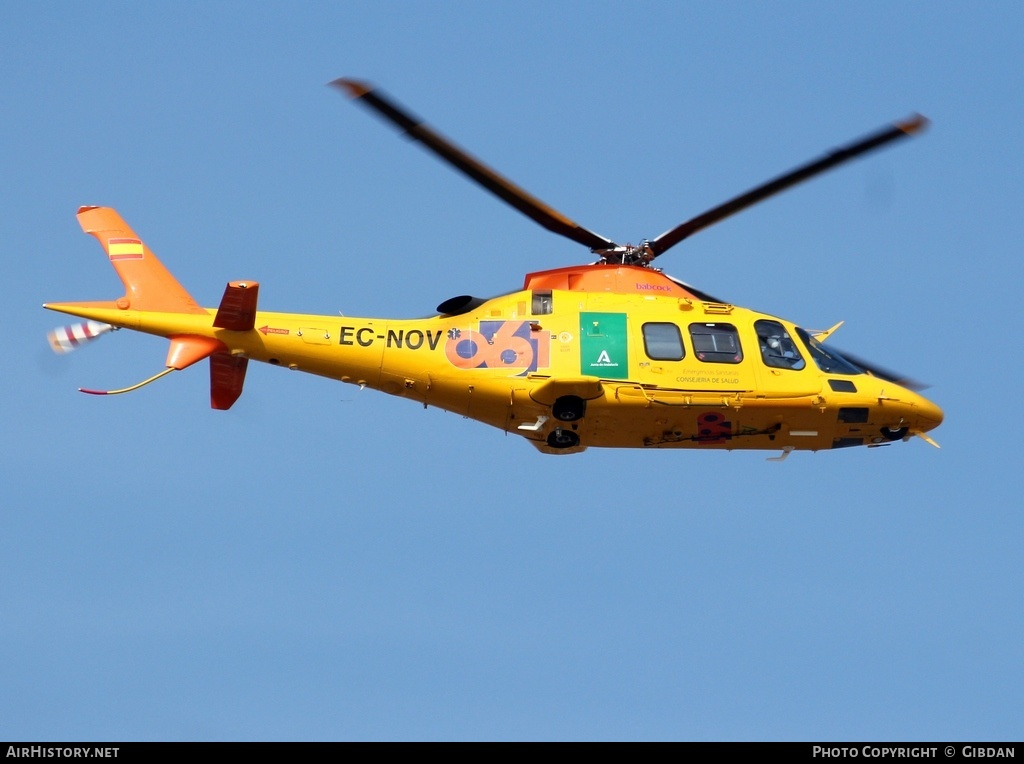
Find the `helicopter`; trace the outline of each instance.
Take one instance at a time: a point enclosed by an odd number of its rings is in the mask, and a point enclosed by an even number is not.
[[[329,83],[494,195],[545,228],[588,248],[596,262],[528,273],[521,289],[487,299],[463,295],[444,300],[430,318],[397,320],[269,312],[258,309],[259,283],[248,279],[228,282],[218,308],[201,307],[113,208],[83,205],[76,215],[82,230],[98,240],[125,287],[125,295],[113,301],[49,303],[43,307],[86,320],[49,333],[54,351],[67,352],[112,330],[129,329],[167,338],[170,343],[163,370],[141,382],[118,390],[79,389],[97,396],[132,392],[169,374],[209,358],[211,407],[228,410],[241,395],[249,360],[326,377],[449,411],[522,437],[546,455],[578,453],[589,447],[781,450],[780,461],[794,451],[879,446],[918,437],[938,448],[928,433],[942,423],[943,411],[923,396],[914,381],[824,344],[843,322],[825,330],[807,330],[790,321],[723,301],[654,268],[654,260],[689,236],[816,175],[924,129],[928,121],[918,114],[831,151],[637,245],[622,245],[589,230],[533,196],[451,142],[376,87],[344,77]]]

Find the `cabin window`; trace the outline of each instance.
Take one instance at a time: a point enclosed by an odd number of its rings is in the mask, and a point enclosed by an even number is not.
[[[532,315],[547,315],[552,313],[553,309],[553,301],[552,294],[549,290],[548,292],[532,292]]]
[[[803,369],[806,364],[792,338],[780,322],[769,320],[758,320],[754,324],[763,361],[768,367],[796,370]]]
[[[827,380],[832,391],[839,392],[845,392],[856,393],[857,391],[856,385],[849,380],[830,379]]]
[[[643,324],[642,328],[646,355],[653,360],[660,360],[677,361],[682,359],[685,353],[680,331],[677,325],[671,323],[653,322]]]
[[[837,421],[845,423],[851,423],[861,424],[869,422],[869,409],[865,407],[840,407],[837,417]]]
[[[689,327],[690,334],[695,354],[700,361],[720,363],[740,363],[743,357],[737,330],[733,325],[722,323],[692,323]]]

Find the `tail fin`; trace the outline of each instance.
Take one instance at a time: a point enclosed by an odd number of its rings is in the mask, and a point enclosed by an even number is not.
[[[83,206],[78,210],[77,217],[83,231],[95,237],[100,243],[125,286],[126,291],[124,308],[147,311],[200,314],[205,312],[125,222],[113,208]]]

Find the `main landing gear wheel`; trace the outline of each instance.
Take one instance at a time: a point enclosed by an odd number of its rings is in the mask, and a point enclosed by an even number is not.
[[[566,449],[578,446],[580,441],[579,436],[574,432],[560,428],[556,428],[547,438],[547,442],[550,447],[558,449]]]
[[[554,403],[552,407],[553,416],[560,421],[570,422],[579,420],[584,416],[585,410],[585,401],[577,396],[571,395],[566,395],[558,398]]]

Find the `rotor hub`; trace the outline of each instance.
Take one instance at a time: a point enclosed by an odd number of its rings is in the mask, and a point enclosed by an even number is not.
[[[628,244],[606,249],[597,249],[593,250],[605,264],[622,265],[629,265],[643,267],[649,267],[656,255],[645,239],[639,246]]]

